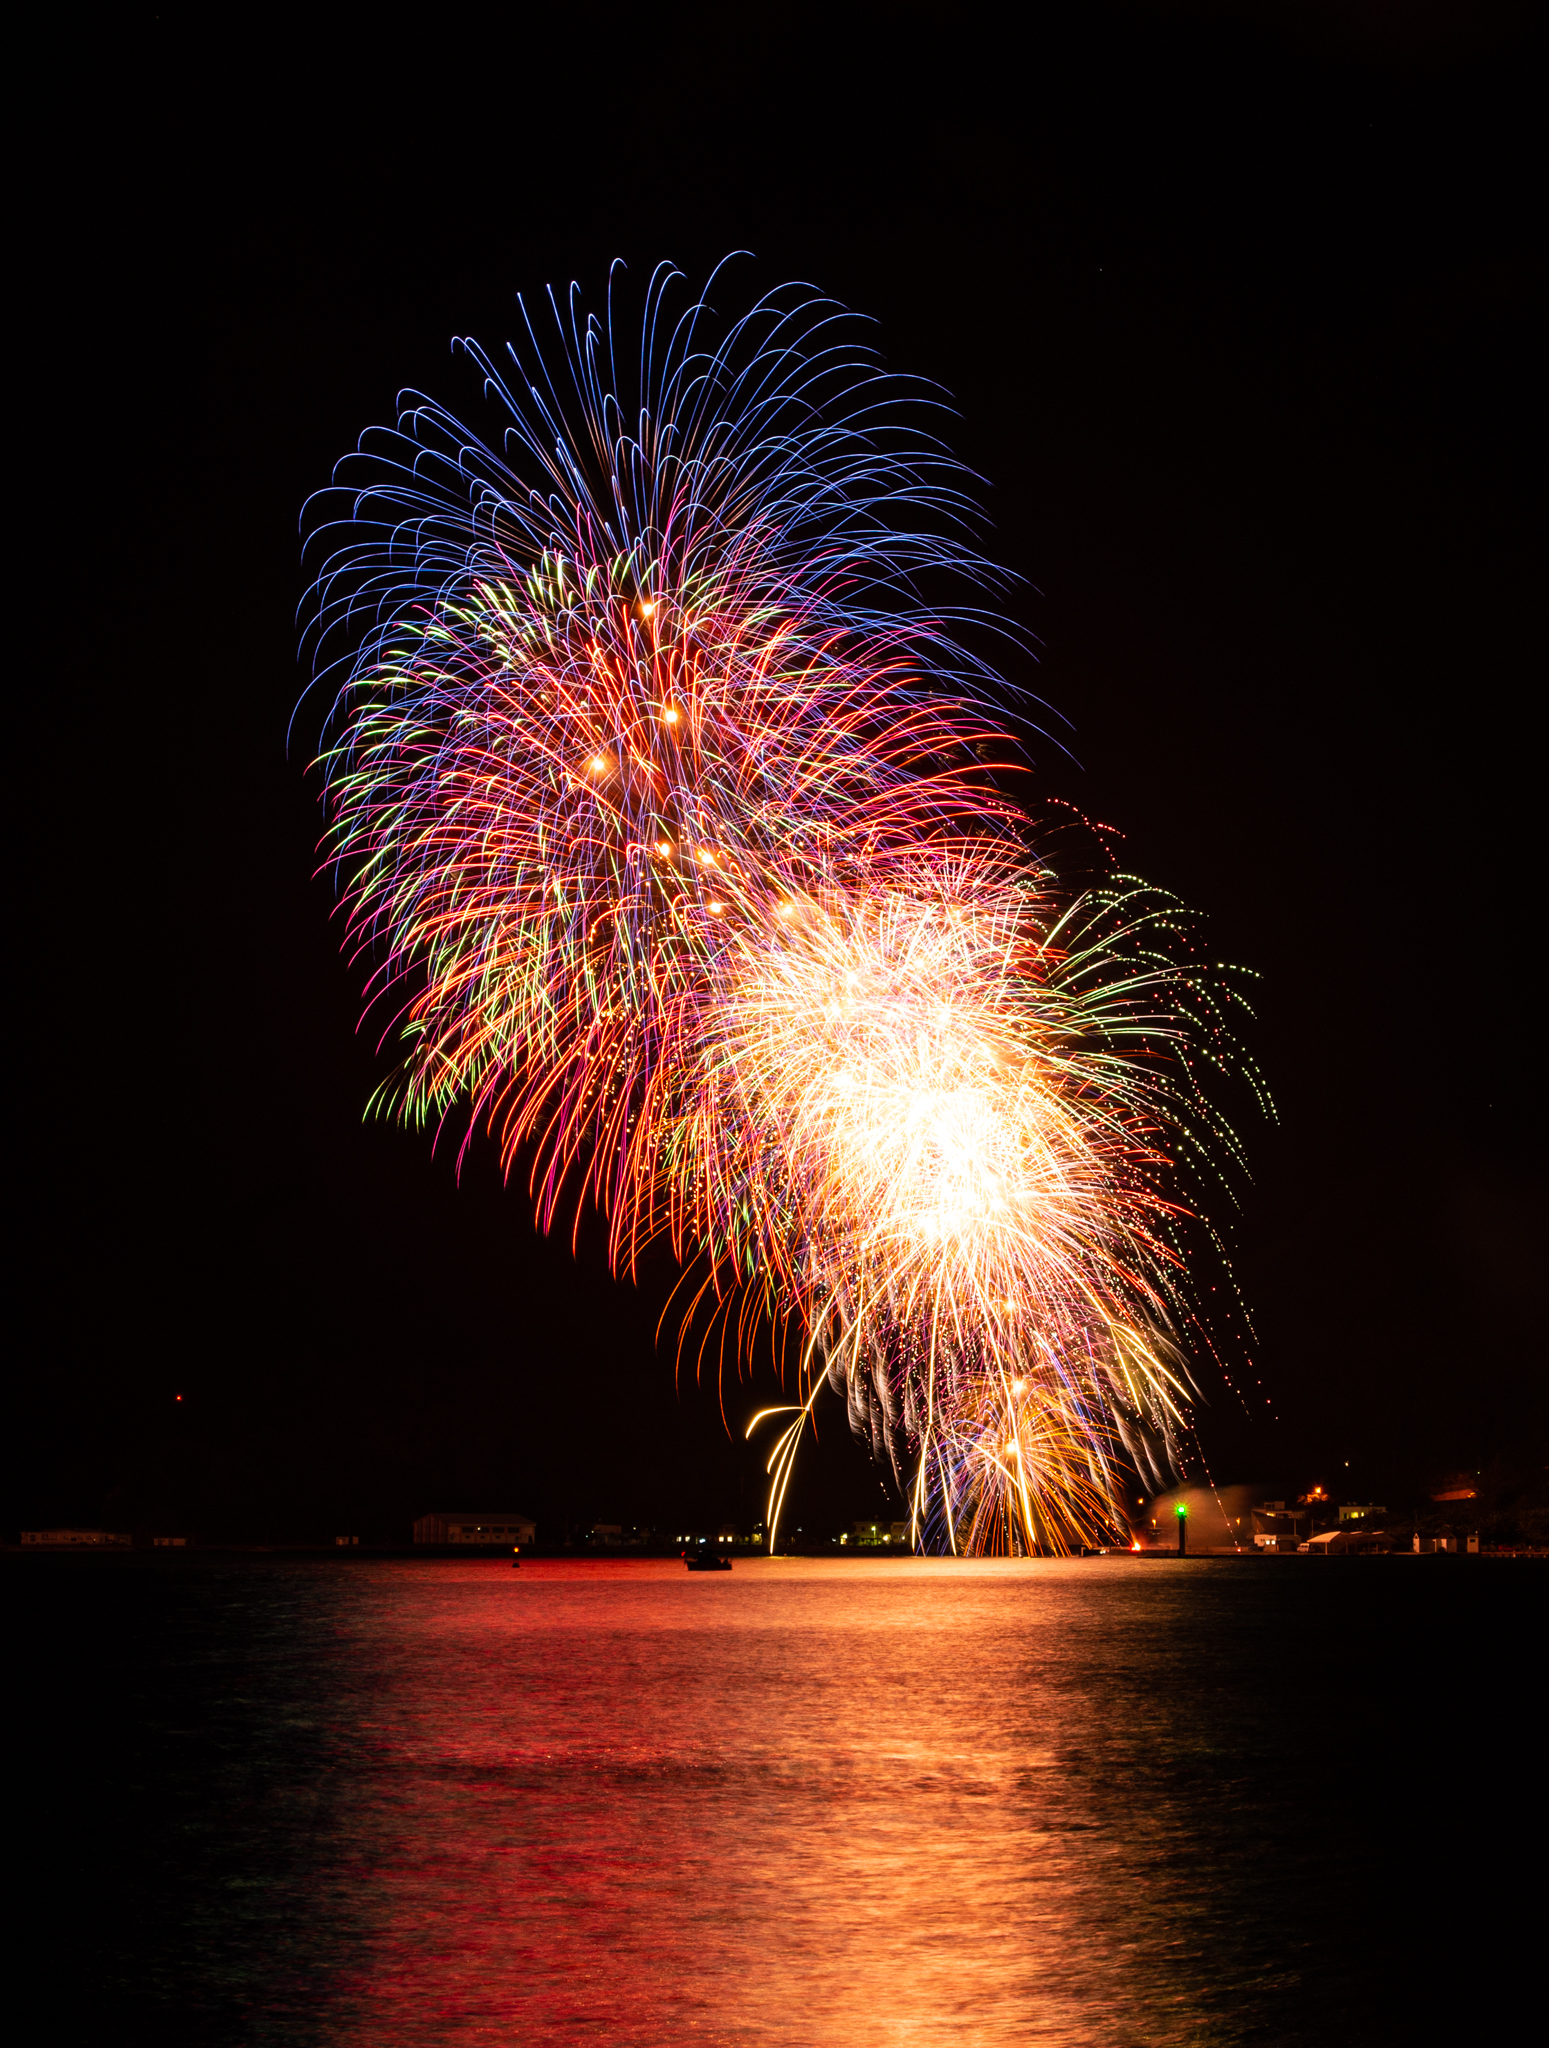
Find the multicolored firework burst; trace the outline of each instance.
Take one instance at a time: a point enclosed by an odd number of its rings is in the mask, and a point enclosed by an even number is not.
[[[1240,1064],[1228,1027],[1232,982],[1196,968],[1177,906],[1126,877],[1063,884],[995,770],[1018,756],[996,703],[1006,690],[964,641],[994,615],[927,603],[925,588],[994,589],[997,574],[970,543],[968,479],[925,427],[932,393],[883,373],[850,315],[804,286],[783,288],[723,329],[704,295],[670,315],[674,271],[652,277],[637,351],[621,349],[621,323],[549,301],[558,345],[545,354],[530,320],[503,370],[468,343],[502,434],[497,451],[423,397],[343,465],[313,534],[318,665],[337,687],[322,766],[352,948],[374,962],[367,994],[399,1032],[404,1057],[380,1100],[417,1120],[461,1112],[498,1135],[506,1171],[527,1160],[541,1223],[589,1197],[607,1214],[616,1268],[664,1233],[746,1332],[764,1314],[799,1333],[799,1398],[771,1462],[773,1523],[816,1391],[830,1385],[911,1501],[916,1542],[956,1549],[1062,1549],[1116,1533],[1128,1466],[1160,1478],[1189,1409],[1187,1277],[1176,1172],[1236,1157],[1200,1075]]]

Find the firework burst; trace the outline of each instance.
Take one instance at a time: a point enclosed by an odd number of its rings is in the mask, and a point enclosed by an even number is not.
[[[638,351],[623,354],[615,324],[551,302],[556,347],[540,349],[531,322],[501,368],[469,345],[502,432],[498,451],[420,396],[344,465],[313,534],[318,664],[337,689],[325,753],[329,858],[341,879],[351,948],[372,962],[368,994],[403,1055],[380,1100],[408,1116],[495,1130],[506,1171],[527,1160],[541,1223],[589,1196],[606,1212],[617,1267],[663,1232],[683,1259],[706,1259],[715,1294],[754,1300],[801,1331],[802,1400],[775,1456],[777,1495],[817,1385],[831,1383],[912,1501],[917,1539],[970,1548],[1062,1548],[1113,1527],[1121,1465],[1164,1461],[1188,1405],[1188,1370],[1176,1337],[1187,1282],[1168,1177],[1179,1154],[1231,1156],[1234,1143],[1198,1082],[1201,1060],[1231,1064],[1222,986],[1180,964],[1176,908],[1133,883],[1064,894],[988,765],[1016,754],[990,706],[997,679],[961,645],[969,610],[926,605],[923,583],[986,588],[995,574],[967,541],[965,477],[920,422],[931,394],[884,375],[839,307],[791,286],[723,329],[703,297],[671,318],[666,269],[650,282]]]
[[[802,1303],[808,1351],[849,1399],[852,1422],[912,1496],[916,1528],[980,1548],[992,1535],[1037,1549],[1110,1531],[1116,1455],[1152,1471],[1188,1408],[1188,1373],[1171,1332],[1186,1307],[1178,1204],[1162,1187],[1179,1146],[1232,1142],[1190,1069],[1195,1046],[1221,1047],[1221,1021],[1160,947],[1178,913],[1154,892],[1123,884],[1061,904],[1051,874],[972,849],[900,870],[887,886],[794,907],[778,932],[743,936],[699,1056],[705,1094],[694,1119],[706,1165],[688,1181],[722,1212],[694,1217],[700,1239],[757,1233],[740,1264],[769,1278],[774,1298]]]

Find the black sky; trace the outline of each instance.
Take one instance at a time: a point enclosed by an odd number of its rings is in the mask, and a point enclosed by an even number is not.
[[[383,1062],[353,1035],[359,982],[336,953],[327,884],[312,879],[318,795],[285,731],[304,679],[295,659],[299,506],[405,384],[476,404],[452,334],[504,341],[516,294],[671,257],[693,277],[743,247],[747,291],[800,275],[875,318],[886,359],[955,393],[958,451],[986,478],[995,554],[1028,581],[1012,607],[1042,652],[1012,675],[1071,722],[1036,758],[1040,787],[1125,830],[1125,860],[1206,912],[1215,948],[1263,974],[1258,1052],[1281,1118],[1247,1133],[1257,1178],[1234,1229],[1237,1264],[1257,1316],[1250,1419],[1214,1386],[1204,1432],[1215,1475],[1392,1487],[1531,1443],[1545,1428],[1536,1274],[1542,1221],[1536,1032],[1539,588],[1534,404],[1542,291],[1530,206],[1542,102],[1539,45],[1513,10],[1087,7],[1022,15],[960,7],[506,10],[498,23],[303,34],[252,15],[220,26],[140,12],[27,50],[21,90],[37,121],[23,173],[19,501],[35,566],[16,595],[37,642],[13,677],[13,997],[22,1088],[7,1527],[73,1516],[228,1533],[398,1535],[427,1507],[518,1506],[546,1520],[752,1518],[759,1473],[654,1331],[672,1276],[610,1282],[595,1241],[543,1243],[479,1146],[456,1186],[451,1149],[361,1116]],[[846,1519],[883,1498],[835,1416],[812,1467],[804,1513]]]

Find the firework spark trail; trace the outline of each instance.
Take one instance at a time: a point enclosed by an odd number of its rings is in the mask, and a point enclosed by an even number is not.
[[[662,342],[664,278],[648,296],[641,389],[628,421],[611,384],[612,332],[571,312],[558,326],[579,429],[571,434],[541,357],[517,395],[479,358],[535,487],[428,401],[410,404],[395,435],[373,438],[348,476],[342,538],[317,577],[320,640],[348,647],[348,703],[325,762],[333,811],[330,850],[350,874],[351,938],[382,961],[374,994],[401,1002],[413,1048],[399,1086],[406,1111],[437,1114],[461,1096],[500,1122],[508,1162],[526,1139],[541,1140],[543,1219],[551,1221],[566,1172],[578,1165],[622,1229],[633,1184],[627,1130],[655,1128],[645,1106],[657,1076],[676,1072],[678,1033],[693,1028],[728,899],[817,862],[856,872],[957,816],[996,809],[949,761],[965,764],[988,729],[965,691],[937,699],[947,640],[906,588],[922,567],[983,571],[959,541],[898,530],[897,508],[912,502],[939,519],[959,509],[955,469],[939,452],[873,425],[881,381],[866,357],[827,334],[836,310],[809,293],[775,294],[710,350],[699,345],[706,314],[696,305]]]
[[[1187,1282],[1166,1175],[1178,1152],[1230,1156],[1235,1144],[1196,1078],[1201,1061],[1232,1066],[1227,987],[1179,959],[1181,920],[1166,899],[1118,880],[1071,897],[1028,851],[1029,828],[984,764],[1016,757],[989,705],[996,678],[959,643],[972,610],[927,607],[920,578],[990,586],[995,574],[966,541],[964,476],[933,438],[900,426],[928,395],[883,375],[840,310],[803,287],[786,287],[722,332],[704,298],[671,319],[666,269],[653,278],[627,390],[614,327],[551,303],[559,347],[551,367],[530,324],[505,373],[471,347],[505,432],[500,454],[420,397],[340,470],[315,585],[319,669],[339,680],[323,767],[352,949],[374,961],[367,997],[402,1035],[404,1061],[381,1101],[438,1123],[457,1105],[498,1133],[505,1171],[529,1157],[540,1222],[589,1196],[607,1213],[616,1267],[664,1232],[681,1258],[708,1260],[711,1293],[755,1299],[804,1331],[803,1387],[820,1371],[847,1396],[852,1422],[912,1493],[918,1537],[959,1547],[1062,1547],[1115,1524],[1118,1461],[1164,1463],[1189,1397],[1176,1331]]]
[[[1167,1160],[1157,1141],[1209,1108],[1153,1059],[1113,1052],[1127,1035],[1156,1051],[1185,1041],[1190,1023],[1174,978],[1148,956],[1147,927],[1170,912],[1132,890],[1056,912],[1045,875],[1006,879],[1003,860],[967,852],[904,876],[915,886],[803,907],[770,942],[746,940],[707,1048],[708,1102],[697,1111],[702,1146],[718,1155],[698,1183],[727,1205],[723,1236],[742,1215],[766,1233],[744,1262],[799,1300],[856,1422],[903,1483],[914,1459],[917,1522],[930,1503],[948,1531],[971,1495],[975,1544],[996,1519],[1039,1534],[1096,1528],[1090,1503],[1114,1492],[1113,1451],[1145,1466],[1149,1444],[1182,1424],[1189,1387],[1166,1330],[1182,1269],[1173,1204],[1154,1185]]]

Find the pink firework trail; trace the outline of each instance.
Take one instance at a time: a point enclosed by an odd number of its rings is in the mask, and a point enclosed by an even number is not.
[[[329,860],[342,881],[351,951],[371,963],[367,999],[398,1036],[402,1059],[377,1100],[409,1118],[492,1129],[507,1172],[526,1163],[542,1225],[590,1197],[606,1215],[616,1269],[664,1234],[748,1337],[768,1320],[797,1334],[797,1388],[770,1462],[772,1533],[807,1414],[825,1384],[906,1494],[921,1547],[1057,1551],[1117,1534],[1129,1470],[1164,1477],[1191,1403],[1183,1184],[1208,1185],[1239,1151],[1204,1082],[1245,1067],[1231,1033],[1235,980],[1195,964],[1189,921],[1170,899],[1121,874],[1063,883],[998,771],[1019,762],[998,676],[966,647],[1005,627],[976,601],[1001,579],[971,544],[969,479],[925,426],[940,413],[930,390],[884,374],[849,314],[804,286],[784,287],[725,325],[703,295],[672,312],[676,274],[663,266],[648,287],[638,346],[622,348],[619,322],[550,301],[554,341],[545,353],[530,322],[501,365],[464,343],[483,374],[494,446],[419,396],[342,466],[312,531],[317,662],[336,690],[325,751]],[[921,595],[953,584],[977,602],[948,609]]]

